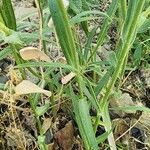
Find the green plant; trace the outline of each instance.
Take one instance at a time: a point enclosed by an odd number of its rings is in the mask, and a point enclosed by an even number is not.
[[[111,93],[113,87],[122,69],[126,66],[126,62],[129,51],[130,50],[136,36],[138,24],[138,20],[142,14],[142,10],[144,5],[144,1],[129,1],[128,7],[127,8],[126,3],[125,1],[120,3],[121,7],[125,9],[121,9],[122,13],[123,16],[125,20],[122,26],[121,34],[120,39],[118,50],[117,59],[115,66],[113,66],[113,70],[112,78],[109,82],[107,86],[106,92],[104,92],[104,95],[100,102],[99,106],[95,107],[97,108],[97,113],[102,116],[105,128],[108,132],[112,130],[111,123],[109,116],[108,105],[109,104],[108,99]],[[62,2],[60,2],[51,0],[49,1],[50,5],[50,9],[56,30],[59,41],[62,48],[64,52],[64,55],[74,53],[74,57],[77,61],[77,56],[76,52],[80,51],[76,48],[75,49],[75,44],[72,44],[72,49],[69,49],[69,44],[73,42],[72,40],[73,38],[71,34],[69,35],[70,30],[68,24],[67,18],[64,10]],[[91,59],[96,52],[98,48],[103,42],[109,26],[108,22],[110,20],[106,19],[99,35],[96,47],[94,50],[91,54],[88,61]],[[90,144],[90,140],[88,144],[88,136],[86,132],[86,130],[90,125],[91,123],[85,127],[87,128],[82,130],[82,119],[80,118],[76,118],[79,128],[87,149],[92,147],[92,145],[96,145],[95,144],[92,140]],[[80,89],[79,93],[80,92],[82,97],[87,97],[83,94],[82,90],[86,87],[84,87],[85,82],[78,81],[78,77],[81,78],[77,72],[77,81]],[[110,146],[111,149],[116,149],[115,143],[114,141],[112,132],[108,135],[108,139]],[[108,16],[112,15],[115,11],[116,6],[117,2],[113,0],[112,5],[108,11]],[[85,68],[79,64],[80,66],[70,63],[69,61],[74,60],[67,56],[68,63],[77,69],[81,74],[81,72],[78,68]],[[80,109],[80,105],[74,104],[76,109]],[[75,113],[76,116],[79,116],[80,112],[76,110]],[[76,103],[76,101],[83,101],[81,100],[77,100],[81,98],[77,98],[76,100],[75,98],[73,103]],[[71,37],[64,39],[61,34],[64,33],[66,38],[67,37]],[[90,128],[91,132],[93,132],[93,128]],[[64,24],[64,26],[61,25]],[[84,76],[84,74],[81,75]],[[99,120],[99,115],[98,118]],[[87,140],[86,138],[87,135]]]
[[[14,13],[14,11],[12,5],[11,0],[2,0],[0,4],[0,13],[5,24],[5,25],[11,29],[15,30],[15,32],[17,28],[16,25],[16,19]]]
[[[68,11],[65,8],[62,0],[48,0],[50,12],[46,17],[52,16],[54,27],[55,28],[54,32],[60,46],[63,54],[66,60],[66,64],[59,62],[39,62],[40,58],[34,62],[29,59],[25,61],[20,56],[19,50],[24,44],[30,42],[29,38],[35,40],[39,39],[39,51],[45,52],[45,55],[49,53],[46,44],[50,42],[44,33],[44,30],[51,33],[50,29],[47,29],[45,23],[44,13],[47,9],[43,1],[36,0],[36,5],[38,9],[39,25],[38,31],[30,34],[21,32],[16,29],[16,21],[12,7],[11,1],[5,1],[8,7],[2,8],[4,12],[0,11],[0,30],[2,33],[2,40],[9,44],[10,46],[0,52],[1,59],[7,57],[11,51],[12,52],[17,63],[15,67],[20,69],[23,79],[26,79],[27,70],[38,79],[37,83],[40,88],[43,89],[48,85],[48,90],[52,92],[52,96],[41,106],[38,106],[41,96],[37,91],[32,92],[28,99],[34,114],[39,132],[38,142],[40,149],[44,150],[48,149],[45,143],[45,134],[42,128],[42,117],[48,110],[51,106],[53,111],[54,119],[56,115],[55,100],[60,97],[71,100],[73,109],[73,117],[77,123],[80,134],[84,142],[85,149],[90,150],[90,149],[97,150],[99,149],[99,144],[103,143],[107,139],[109,144],[108,147],[112,150],[116,150],[117,148],[113,134],[113,130],[109,113],[109,103],[110,97],[113,91],[118,91],[120,88],[124,74],[126,70],[128,59],[130,56],[130,50],[135,47],[134,58],[134,67],[140,65],[142,58],[142,48],[140,40],[144,37],[144,41],[142,44],[149,41],[148,37],[141,33],[148,32],[149,26],[149,21],[150,7],[145,7],[145,0],[129,0],[131,1],[123,0],[113,0],[106,12],[101,12],[97,10],[91,10],[89,6],[93,5],[94,1],[79,0],[77,1],[70,0],[70,5]],[[98,60],[97,57],[97,52],[107,41],[108,31],[115,19],[118,39],[116,43],[115,48],[109,56],[108,61]],[[100,17],[103,17],[103,21],[101,25],[97,25],[89,29],[88,24],[91,20],[95,20]],[[62,77],[62,73],[66,75],[74,74],[69,81],[64,84],[59,82],[60,78]],[[78,25],[84,32],[85,44],[82,46],[80,39],[81,34],[77,32]],[[105,129],[105,133],[97,137],[96,138],[96,133],[99,126],[103,126]],[[147,110],[144,108],[132,107],[132,108],[127,107],[123,109],[140,110]],[[92,118],[89,111],[93,109],[96,111],[96,115]],[[100,29],[96,41],[93,42],[97,29]],[[23,25],[20,23],[17,28],[21,29],[28,24]],[[4,89],[4,85],[0,83],[0,89]],[[6,15],[12,15],[11,19],[10,21]],[[35,38],[35,35],[39,35],[39,38]],[[14,24],[10,25],[11,20]],[[15,32],[10,29],[12,29],[18,32]],[[9,13],[6,14],[7,9]],[[37,25],[31,24],[35,27]]]

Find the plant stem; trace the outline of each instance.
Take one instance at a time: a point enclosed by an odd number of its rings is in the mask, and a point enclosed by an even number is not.
[[[101,44],[103,44],[107,34],[107,32],[109,28],[111,23],[110,19],[111,17],[112,18],[117,8],[117,1],[115,0],[113,0],[107,12],[107,14],[110,18],[106,17],[108,18],[105,18],[104,22],[101,28],[101,30],[99,34],[96,47],[94,48],[88,60],[89,63],[92,58],[96,53],[99,47],[103,45]]]
[[[14,57],[16,61],[17,65],[21,64],[20,57],[19,59],[18,52],[15,45],[11,44],[10,45],[11,50],[12,49]],[[26,77],[25,70],[20,68],[19,69],[19,70],[21,73],[22,78],[25,79]]]
[[[39,49],[42,50],[42,44],[43,46],[45,54],[46,52],[47,54],[46,45],[46,44],[44,40],[43,39],[43,23],[44,25],[43,21],[44,23],[43,13],[42,6],[40,5],[42,5],[40,1],[41,0],[35,0],[36,5],[38,10],[39,20],[40,20],[39,23],[40,27],[39,28],[40,33],[39,31]]]
[[[125,0],[120,0],[120,11],[122,16],[122,20],[125,20],[126,19],[127,9],[127,1]]]
[[[100,106],[103,107],[102,116],[103,120],[108,122],[108,119],[110,123],[106,126],[105,127],[106,131],[112,130],[111,129],[111,122],[108,111],[108,99],[111,93],[112,89],[113,88],[116,81],[119,75],[124,63],[127,56],[134,40],[136,35],[138,19],[140,15],[145,1],[138,0],[137,2],[136,9],[134,9],[134,12],[130,12],[134,17],[129,21],[131,22],[127,22],[128,24],[127,28],[128,30],[126,34],[123,35],[126,37],[122,38],[126,41],[123,44],[122,48],[118,56],[118,63],[116,68],[114,72],[111,80],[108,85],[107,89],[104,95],[104,96],[100,102]],[[113,148],[114,146],[114,138],[112,132],[111,133],[108,137],[108,139],[111,149],[114,150]]]
[[[133,35],[135,35],[136,29],[137,26],[136,26],[139,16],[138,14],[133,20],[133,23],[131,24],[135,24],[131,26],[128,33],[125,43],[118,58],[118,63],[116,68],[114,72],[111,80],[108,86],[107,90],[103,99],[102,98],[102,103],[106,103],[110,95],[112,89],[118,77],[124,62],[127,55],[128,54],[133,42]],[[140,13],[143,7],[144,1],[144,0],[140,2],[139,3],[138,8],[139,10],[138,9],[139,13]]]
[[[39,116],[37,116],[36,111],[36,107],[33,100],[31,96],[29,98],[29,102],[31,107],[34,114],[37,125],[40,135],[41,136],[43,136],[42,124],[41,123]],[[45,143],[40,143],[44,149],[42,150],[47,150],[46,145]]]

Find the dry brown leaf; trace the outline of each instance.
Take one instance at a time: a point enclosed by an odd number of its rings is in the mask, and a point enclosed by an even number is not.
[[[150,112],[145,112],[143,111],[141,116],[140,119],[140,123],[146,127],[150,129]]]
[[[149,68],[145,69],[146,68],[142,69],[141,70],[141,75],[143,79],[144,77],[144,82],[145,82],[147,87],[150,88],[150,69]]]
[[[75,77],[76,74],[72,72],[67,75],[63,77],[62,77],[61,81],[63,85],[64,83],[64,85],[68,83],[73,77]]]
[[[114,134],[115,139],[117,139],[119,137],[125,132],[129,129],[129,127],[126,121],[122,119],[118,118],[113,120]],[[126,138],[124,135],[123,138]],[[126,136],[128,136],[127,134]]]
[[[54,136],[55,139],[57,143],[62,150],[71,150],[73,145],[74,131],[74,129],[71,121],[67,123],[64,128],[58,131]]]
[[[129,106],[135,106],[135,104],[132,100],[131,96],[127,93],[122,93],[120,96],[116,97],[112,97],[110,101],[110,104],[112,108],[124,107]],[[136,111],[131,110],[127,110],[121,111],[123,110],[116,110],[118,109],[112,111],[120,116],[124,116],[126,114],[131,113],[135,113]]]
[[[7,127],[6,130],[6,135],[5,136],[7,140],[7,147],[12,148],[12,147],[16,147],[16,149],[25,149],[25,146],[23,145],[27,144],[27,140],[26,142],[24,135],[25,133],[19,129],[13,127],[9,128],[11,127]]]
[[[51,59],[42,51],[41,51],[38,49],[34,47],[26,47],[22,49],[21,48],[20,53],[21,57],[25,60],[33,60],[31,59],[46,61],[47,62],[51,62]]]
[[[39,87],[33,83],[27,80],[23,80],[22,82],[15,87],[15,93],[18,95],[28,94],[33,93],[42,93],[49,97],[51,96],[51,92],[43,89]]]
[[[14,69],[11,67],[9,71],[9,74],[11,82],[15,85],[20,83],[22,79],[20,71],[18,69]]]
[[[64,57],[59,57],[56,61],[60,62],[64,64],[67,64],[66,58]]]
[[[50,127],[52,123],[52,118],[45,118],[42,126],[43,131],[44,135]]]
[[[48,150],[56,150],[55,147],[54,143],[52,143],[48,145]]]

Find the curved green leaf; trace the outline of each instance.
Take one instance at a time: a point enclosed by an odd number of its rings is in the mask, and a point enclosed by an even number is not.
[[[87,101],[84,99],[80,100],[79,99],[78,105],[79,111],[79,115],[82,125],[82,127],[84,131],[89,144],[90,149],[93,150],[99,150],[98,144],[96,138],[95,139],[95,134],[93,129],[91,120],[89,112],[89,107]]]

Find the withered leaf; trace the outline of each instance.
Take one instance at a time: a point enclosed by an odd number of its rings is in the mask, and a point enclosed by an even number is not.
[[[21,48],[20,53],[21,57],[25,60],[32,60],[32,59],[36,60],[40,60],[48,62],[51,62],[51,59],[42,51],[41,51],[38,49],[34,47],[26,47],[22,49]]]
[[[43,131],[44,135],[46,132],[50,127],[52,123],[52,118],[45,118],[42,126]]]
[[[23,80],[22,82],[15,87],[15,93],[18,95],[28,94],[33,93],[42,93],[49,97],[51,96],[51,92],[43,89],[39,87],[33,83],[27,80]]]
[[[68,83],[73,77],[75,77],[76,74],[72,72],[67,75],[63,77],[62,77],[61,81],[63,85],[64,83],[64,85]]]
[[[57,143],[62,150],[71,150],[72,148],[74,135],[74,131],[73,126],[71,121],[67,123],[64,128],[58,131],[54,136],[55,139]]]

